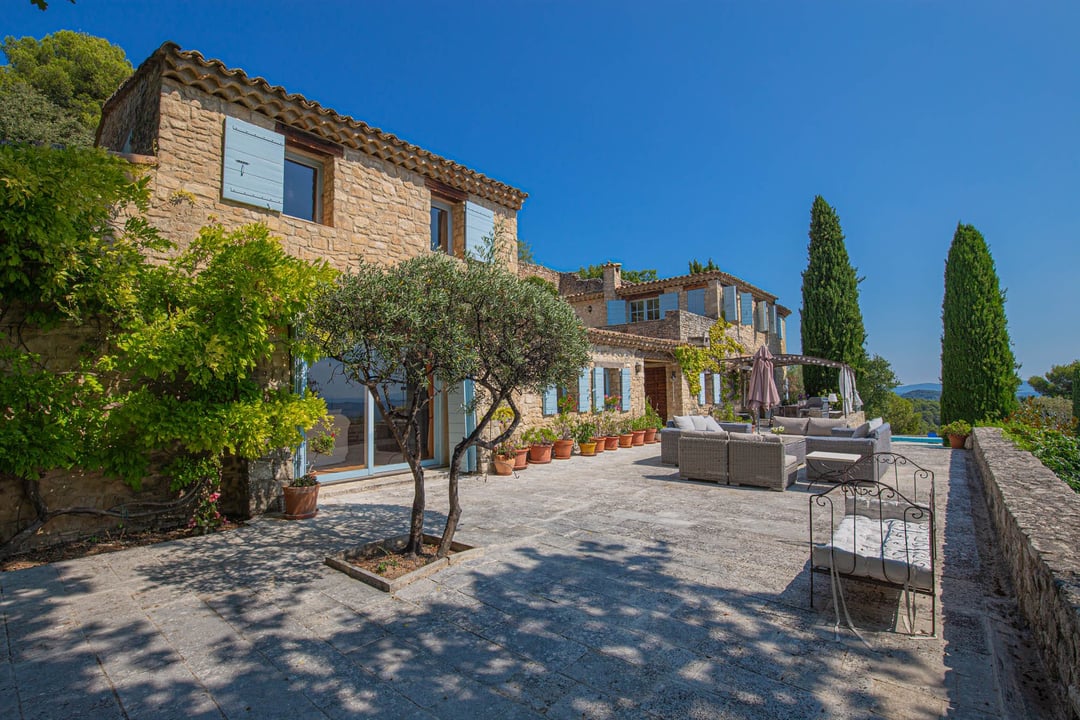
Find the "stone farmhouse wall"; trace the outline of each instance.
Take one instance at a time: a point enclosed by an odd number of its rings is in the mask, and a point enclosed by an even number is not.
[[[1031,454],[1017,449],[997,428],[975,428],[971,442],[991,516],[1010,569],[1021,611],[1032,628],[1044,661],[1074,717],[1080,717],[1080,550],[1080,496]]]

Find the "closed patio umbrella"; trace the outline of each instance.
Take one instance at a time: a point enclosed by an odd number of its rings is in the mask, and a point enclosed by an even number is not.
[[[841,369],[839,381],[839,387],[843,402],[843,409],[845,417],[862,407],[863,403],[856,389],[854,374],[852,368],[846,366]]]
[[[775,382],[772,355],[766,346],[761,346],[753,355],[750,379],[747,395],[747,404],[760,415],[760,410],[767,410],[779,404],[779,395]]]

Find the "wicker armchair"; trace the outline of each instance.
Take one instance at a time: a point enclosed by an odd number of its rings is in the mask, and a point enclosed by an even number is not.
[[[886,423],[876,429],[869,437],[858,438],[836,437],[838,436],[823,437],[807,436],[807,448],[809,452],[820,451],[855,454],[865,457],[878,453],[891,452],[891,426]],[[874,463],[866,463],[859,466],[848,479],[855,480],[878,481],[885,472],[885,466]],[[807,463],[807,481],[813,481],[821,477],[822,468],[815,463]]]
[[[679,473],[681,478],[716,482],[725,485],[729,480],[728,435],[727,431],[696,431],[682,430],[677,440]]]
[[[731,435],[727,446],[729,465],[729,484],[759,486],[782,492],[796,481],[801,457],[805,457],[805,441],[790,440],[786,443],[776,436]]]

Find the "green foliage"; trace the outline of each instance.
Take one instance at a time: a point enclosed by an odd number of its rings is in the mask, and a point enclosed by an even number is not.
[[[536,264],[533,251],[531,245],[523,239],[519,237],[517,240],[517,257],[519,263]]]
[[[665,424],[664,420],[648,399],[647,398],[644,417],[644,426],[647,428],[651,427],[659,430],[663,428]]]
[[[928,431],[937,431],[940,424],[940,401],[936,399],[916,398],[908,396],[906,397],[912,404],[914,412],[921,416],[923,424]]]
[[[1076,432],[1069,405],[1069,401],[1064,398],[1030,397],[1019,403],[1017,409],[1008,417],[1008,423],[1018,423],[1038,429],[1048,429],[1067,434],[1075,434]]]
[[[1038,392],[1044,396],[1072,398],[1074,393],[1074,376],[1080,373],[1080,360],[1075,360],[1067,365],[1053,365],[1045,376],[1033,376],[1028,379],[1029,384]]]
[[[726,333],[729,328],[734,327],[734,323],[728,323],[720,318],[710,327],[709,336],[710,340],[707,347],[681,345],[675,348],[674,354],[683,372],[692,395],[696,395],[701,391],[700,374],[704,372],[721,373],[728,367],[721,361],[727,357],[742,355],[746,350],[740,343]]]
[[[1074,490],[1080,493],[1080,441],[1074,436],[1049,428],[1037,427],[1021,422],[1007,422],[1004,427],[1005,434],[1022,449],[1030,452]]]
[[[174,492],[182,492],[196,485],[200,486],[197,491],[194,510],[188,524],[198,534],[210,533],[221,527],[225,520],[217,508],[220,497],[221,471],[221,463],[218,457],[182,455],[174,460],[165,471],[171,475],[170,489]]]
[[[555,432],[549,428],[541,426],[528,428],[522,435],[522,441],[529,445],[549,445],[553,444],[557,437]]]
[[[654,281],[658,279],[657,271],[654,269],[635,270],[621,269],[621,277],[623,281],[631,283],[637,283]],[[579,268],[578,275],[581,279],[603,278],[603,265],[588,265],[590,266]]]
[[[16,303],[25,311],[27,321],[39,327],[51,327],[63,320],[78,322],[99,313],[126,315],[134,299],[137,278],[143,270],[146,250],[163,250],[171,246],[135,212],[145,207],[148,195],[146,178],[130,181],[131,165],[96,149],[67,149],[0,145],[0,306],[7,308]],[[127,219],[117,223],[117,215]]]
[[[864,346],[866,334],[859,304],[858,284],[860,280],[850,262],[839,220],[835,211],[820,195],[814,199],[811,211],[807,268],[803,273],[801,323],[802,350],[804,355],[844,362],[854,369],[858,378],[868,362]],[[837,383],[837,370],[828,367],[806,366],[802,369],[806,393],[812,396],[821,395],[826,387]]]
[[[688,264],[689,274],[697,274],[706,272],[719,270],[719,268],[710,257],[704,266],[698,259],[692,259]]]
[[[1077,368],[1074,372],[1072,394],[1072,410],[1074,419],[1080,428],[1080,368]]]
[[[895,374],[889,362],[879,355],[875,354],[868,360],[857,378],[857,386],[858,392],[864,403],[864,412],[867,418],[871,418],[885,415],[893,388],[899,385],[899,379]]]
[[[971,433],[972,428],[971,424],[964,420],[960,419],[941,426],[940,433],[944,436],[956,435],[957,436],[965,436]]]
[[[1018,406],[1015,394],[1020,382],[1015,371],[1016,365],[1009,338],[1004,308],[1005,295],[1000,288],[993,260],[982,236],[973,226],[960,224],[956,230],[946,263],[942,317],[943,325],[941,364],[942,393],[941,400],[941,418],[945,422],[961,419],[973,422],[986,418],[1003,418]]]
[[[62,30],[38,40],[30,37],[17,38],[6,36],[0,48],[8,60],[8,65],[0,67],[0,91],[20,81],[31,86],[50,102],[77,120],[89,132],[94,132],[100,119],[102,105],[133,72],[133,68],[122,49],[101,38],[84,33]]]
[[[927,431],[920,415],[915,412],[912,402],[893,393],[889,393],[886,399],[886,407],[882,415],[883,419],[891,425],[893,434],[900,435],[923,435]]]
[[[15,80],[0,86],[0,139],[12,143],[37,143],[87,147],[92,146],[94,141],[93,132],[85,127],[78,119],[49,100],[40,92],[27,83],[20,80]]]
[[[597,432],[597,424],[587,420],[582,420],[575,425],[573,437],[578,444],[591,442],[591,438],[595,436]]]
[[[559,292],[557,287],[552,282],[536,276],[528,276],[524,278],[524,282],[541,289],[555,297],[559,297]]]

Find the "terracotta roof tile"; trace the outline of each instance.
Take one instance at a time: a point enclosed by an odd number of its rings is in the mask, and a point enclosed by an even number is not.
[[[528,194],[355,119],[338,113],[298,94],[292,94],[260,77],[251,78],[242,69],[229,69],[220,60],[206,59],[197,51],[185,51],[173,42],[166,42],[145,61],[105,104],[106,109],[136,83],[135,79],[159,65],[162,76],[255,111],[286,124],[347,147],[355,149],[515,210],[519,210]]]
[[[655,338],[596,328],[588,328],[587,333],[589,341],[594,344],[599,344],[660,352],[670,355],[681,344],[672,340]]]
[[[689,274],[639,283],[624,283],[616,292],[621,297],[637,297],[642,295],[659,291],[672,286],[681,287],[693,281],[705,281],[717,278],[722,284],[739,286],[755,296],[775,303],[778,297],[739,278],[722,271],[717,270],[693,274]],[[791,310],[777,303],[777,307],[785,317]]]

